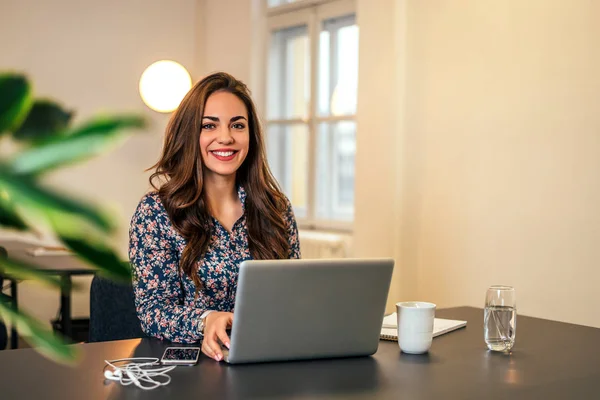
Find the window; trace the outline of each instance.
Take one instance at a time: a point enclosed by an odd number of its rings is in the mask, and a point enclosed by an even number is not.
[[[290,0],[268,0],[269,35],[266,108],[267,148],[270,165],[276,178],[291,201],[299,224],[304,227],[319,228],[350,228],[354,212],[354,170],[356,147],[356,130],[355,117],[357,97],[358,63],[358,28],[356,24],[353,1],[341,0],[328,2],[299,0],[294,7],[289,7]]]

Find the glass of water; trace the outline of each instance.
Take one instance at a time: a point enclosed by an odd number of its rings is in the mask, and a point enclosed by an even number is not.
[[[507,286],[498,285],[490,287],[487,291],[485,303],[484,318],[484,337],[488,348],[493,351],[510,352],[514,345],[516,332],[516,306],[515,291],[513,287]]]

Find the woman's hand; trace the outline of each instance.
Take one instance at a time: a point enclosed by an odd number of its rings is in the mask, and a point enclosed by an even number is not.
[[[220,312],[216,311],[211,313],[206,317],[204,331],[204,337],[201,348],[203,353],[217,361],[221,361],[223,358],[220,345],[218,341],[219,339],[228,349],[230,345],[230,340],[226,332],[226,328],[231,328],[233,320],[233,313],[229,312]]]

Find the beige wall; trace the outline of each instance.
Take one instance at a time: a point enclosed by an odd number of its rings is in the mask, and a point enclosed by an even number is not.
[[[372,0],[357,0],[357,21],[360,30],[359,41],[359,75],[357,113],[357,147],[355,177],[355,210],[353,252],[353,257],[396,257],[396,264],[388,303],[388,312],[392,310],[392,305],[404,291],[399,282],[412,281],[406,277],[409,272],[396,256],[401,240],[398,222],[401,214],[397,199],[399,192],[401,173],[397,148],[401,145],[401,123],[402,97],[396,89],[402,84],[403,60],[397,55],[403,48],[403,39],[398,36],[398,16],[394,11],[394,0],[378,0],[376,6]]]
[[[121,227],[117,234],[115,245],[125,254],[129,219],[140,197],[148,189],[147,176],[143,170],[153,164],[158,157],[167,116],[149,110],[141,101],[138,90],[139,77],[145,68],[153,62],[162,59],[175,59],[195,74],[196,41],[194,29],[197,9],[195,0],[180,0],[168,3],[133,0],[125,2],[115,0],[93,1],[60,0],[49,2],[26,0],[0,0],[0,49],[0,69],[12,69],[26,72],[33,82],[36,95],[55,98],[76,112],[76,122],[102,112],[134,112],[146,115],[151,125],[146,131],[135,136],[117,150],[84,164],[63,170],[49,177],[49,181],[67,190],[82,194],[108,207],[113,207],[120,219]]]
[[[201,8],[199,15],[199,20],[201,32],[201,40],[199,44],[199,50],[202,57],[200,68],[202,74],[220,71],[225,71],[249,84],[251,77],[250,68],[253,48],[251,43],[252,31],[251,15],[252,11],[252,0],[200,0]]]
[[[398,114],[406,116],[394,126],[394,134],[379,132],[390,107],[385,101],[363,107],[359,121],[381,115],[381,121],[367,122],[371,130],[360,127],[358,168],[390,166],[389,158],[402,158],[395,171],[359,172],[356,244],[363,254],[395,251],[400,271],[413,278],[409,283],[396,278],[389,302],[415,297],[436,302],[441,306],[482,305],[487,285],[508,284],[517,287],[519,313],[596,326],[600,326],[600,301],[598,297],[600,242],[600,69],[600,26],[595,23],[600,12],[600,3],[583,0],[514,0],[508,1],[477,0],[383,1],[395,15],[396,35],[389,35],[389,16],[379,15],[385,28],[361,23],[361,95],[391,92],[391,98],[399,102]],[[370,26],[382,43],[374,44],[388,51],[394,45],[397,56],[385,55],[366,60],[364,41]],[[396,206],[402,211],[398,214],[370,190],[380,190],[382,197],[391,195],[385,181],[400,190]],[[382,156],[386,163],[373,158],[366,149],[391,142],[396,137],[396,151]],[[388,243],[387,235],[393,236],[393,224],[402,227],[393,246]],[[404,63],[396,65],[397,73],[389,73],[387,63],[397,63],[405,49]],[[390,224],[376,209],[397,219]],[[391,79],[387,90],[380,87],[385,79]],[[359,21],[368,14],[363,6]],[[372,79],[376,87],[365,89]]]

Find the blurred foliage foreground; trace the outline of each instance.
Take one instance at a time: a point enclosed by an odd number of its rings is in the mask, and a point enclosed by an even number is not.
[[[0,156],[0,230],[8,229],[24,232],[46,232],[57,238],[78,257],[97,268],[99,273],[117,280],[130,280],[130,268],[128,263],[121,261],[116,251],[110,248],[107,240],[116,228],[115,221],[108,213],[89,203],[60,193],[44,185],[41,178],[47,173],[61,167],[79,162],[106,151],[125,138],[124,131],[145,126],[144,118],[133,115],[109,116],[90,120],[75,127],[70,126],[72,114],[53,101],[34,99],[31,84],[24,75],[0,72],[0,146],[3,140],[10,140],[17,144],[18,151],[8,156]],[[73,363],[77,358],[76,347],[66,345],[64,339],[52,331],[49,324],[41,322],[23,312],[14,310],[9,297],[0,292],[0,318],[16,325],[18,331],[42,354],[58,362]],[[12,259],[0,256],[0,273],[11,278],[33,280],[60,289],[61,283],[60,278],[48,275],[36,268],[34,261],[30,264]]]

